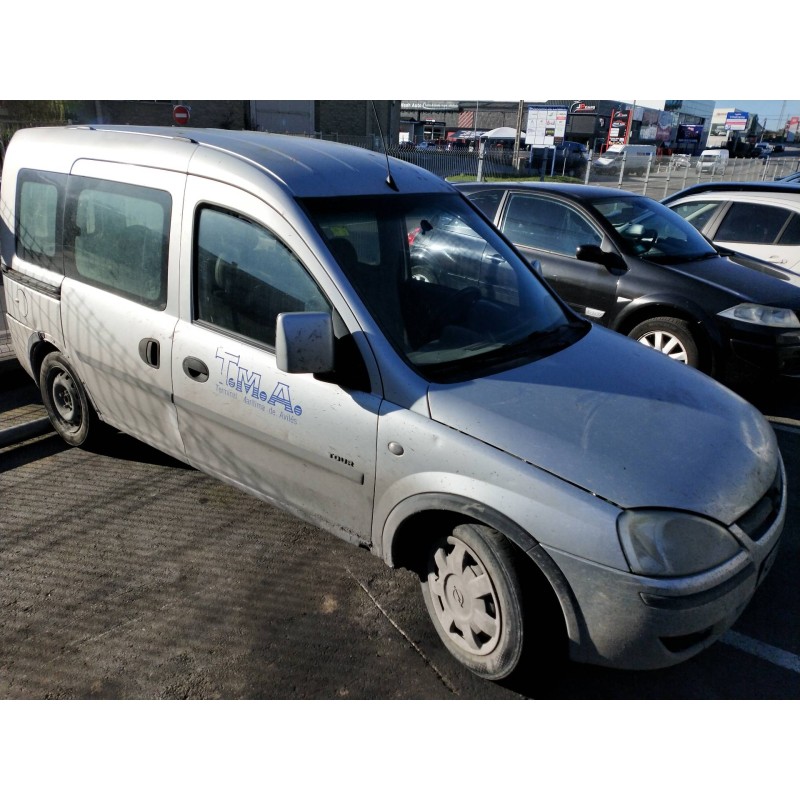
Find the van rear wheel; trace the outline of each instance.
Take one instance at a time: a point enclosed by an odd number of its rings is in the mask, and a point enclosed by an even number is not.
[[[98,436],[102,425],[87,396],[81,381],[68,361],[61,353],[51,352],[44,358],[40,370],[40,389],[44,406],[54,428],[64,441],[73,446],[81,446]]]

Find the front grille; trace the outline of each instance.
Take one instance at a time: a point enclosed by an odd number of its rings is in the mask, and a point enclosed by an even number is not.
[[[782,495],[782,470],[778,468],[774,479],[769,489],[756,504],[736,521],[736,525],[753,541],[759,541],[773,525],[780,511]]]

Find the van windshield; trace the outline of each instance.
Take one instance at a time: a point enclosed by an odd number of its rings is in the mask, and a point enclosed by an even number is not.
[[[535,272],[459,194],[432,194],[308,199],[301,202],[346,276],[391,344],[414,368],[430,380],[462,380],[483,371],[504,369],[519,361],[535,359],[562,348],[583,335],[588,326],[557,299]]]

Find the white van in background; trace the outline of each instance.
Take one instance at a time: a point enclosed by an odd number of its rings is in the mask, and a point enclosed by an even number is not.
[[[698,174],[706,172],[719,175],[724,175],[729,159],[729,150],[722,148],[716,148],[703,150],[697,163],[697,170]]]
[[[627,174],[645,174],[649,165],[654,167],[658,149],[653,145],[641,145],[623,144],[610,146],[604,153],[595,160],[592,168],[601,173],[619,172],[622,168]]]

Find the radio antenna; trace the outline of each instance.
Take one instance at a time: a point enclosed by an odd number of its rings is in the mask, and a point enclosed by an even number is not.
[[[399,191],[391,173],[390,162],[386,144],[374,101],[370,101],[378,130],[380,135],[381,143],[386,160],[387,172],[386,182],[389,187],[395,191]]]

